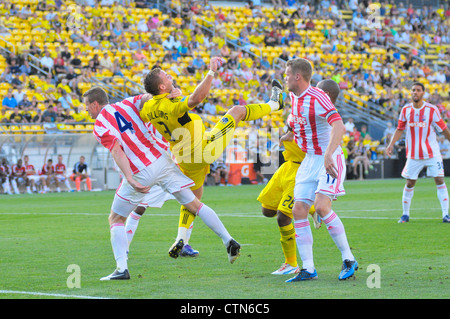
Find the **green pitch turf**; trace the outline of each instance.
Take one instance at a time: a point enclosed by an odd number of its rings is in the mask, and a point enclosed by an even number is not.
[[[0,298],[69,298],[73,297],[177,299],[181,298],[216,299],[245,299],[390,298],[450,298],[449,224],[443,224],[433,179],[420,179],[417,184],[412,205],[410,222],[405,224],[396,223],[401,214],[401,198],[404,181],[399,180],[346,181],[347,195],[335,202],[334,209],[343,221],[351,248],[360,265],[354,280],[338,281],[337,277],[341,267],[341,256],[324,226],[320,230],[313,229],[315,263],[319,279],[314,281],[294,283],[284,283],[290,276],[276,276],[269,274],[279,267],[284,260],[281,249],[276,220],[262,217],[259,203],[255,200],[263,186],[206,187],[203,200],[216,211],[232,235],[242,244],[241,257],[232,265],[228,263],[226,251],[219,238],[203,224],[200,218],[196,219],[190,244],[201,253],[197,259],[184,258],[170,259],[167,252],[177,233],[179,206],[175,201],[170,201],[161,209],[149,209],[141,220],[129,253],[130,282],[100,282],[100,278],[111,273],[115,267],[109,234],[108,215],[114,192],[71,193],[0,196],[0,267],[1,271]],[[72,286],[79,280],[80,288]]]

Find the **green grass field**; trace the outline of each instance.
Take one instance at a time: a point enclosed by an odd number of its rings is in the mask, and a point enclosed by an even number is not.
[[[450,247],[449,224],[443,224],[433,179],[418,180],[412,205],[410,222],[405,224],[396,223],[401,214],[401,197],[404,180],[346,181],[347,195],[335,202],[334,209],[343,221],[352,250],[360,265],[355,280],[337,281],[341,265],[340,254],[324,226],[318,230],[313,229],[315,262],[319,278],[314,281],[295,283],[284,283],[291,276],[275,276],[270,274],[284,262],[276,220],[262,217],[256,198],[263,186],[206,187],[203,200],[216,211],[230,232],[242,244],[241,257],[232,265],[228,263],[226,252],[219,238],[197,218],[190,244],[200,251],[200,256],[194,259],[182,258],[172,259],[166,254],[176,235],[180,206],[174,201],[170,201],[161,209],[148,210],[141,221],[129,253],[130,282],[102,282],[98,279],[112,272],[115,267],[109,236],[108,215],[114,192],[72,193],[0,196],[0,266],[2,277],[0,281],[0,298],[68,298],[73,297],[179,299],[232,299],[403,298],[450,298]],[[72,272],[67,271],[69,265],[78,265],[81,273],[81,288],[68,288],[67,281]],[[379,277],[380,288],[369,288],[374,275]],[[376,265],[380,271],[373,274],[371,265]]]

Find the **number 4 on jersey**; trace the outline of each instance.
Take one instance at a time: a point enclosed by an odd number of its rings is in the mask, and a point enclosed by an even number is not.
[[[127,130],[131,130],[131,133],[134,134],[135,132],[133,128],[133,124],[125,119],[120,113],[116,111],[114,114],[115,117],[118,125],[118,127],[121,133],[123,133]]]

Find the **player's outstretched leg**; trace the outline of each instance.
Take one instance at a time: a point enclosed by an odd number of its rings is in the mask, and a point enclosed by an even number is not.
[[[199,216],[205,224],[219,236],[226,248],[228,254],[228,258],[231,264],[236,260],[240,253],[240,246],[231,236],[215,212],[215,211],[200,201],[195,196],[190,189],[183,189],[183,190],[173,193],[178,202],[186,207],[191,214]],[[183,227],[179,227],[178,231],[178,235],[174,243],[169,251],[169,255],[173,258],[177,258],[179,255],[186,241],[188,228]]]

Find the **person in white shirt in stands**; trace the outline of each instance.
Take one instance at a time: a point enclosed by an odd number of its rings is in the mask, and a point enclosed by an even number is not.
[[[353,121],[353,118],[350,117],[345,124],[346,133],[351,134],[349,133],[353,132],[353,127],[354,129],[355,125]]]

